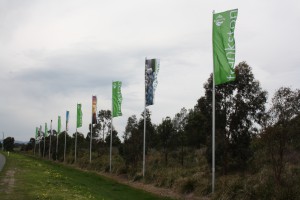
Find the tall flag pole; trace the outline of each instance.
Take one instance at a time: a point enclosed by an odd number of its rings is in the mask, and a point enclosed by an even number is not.
[[[2,146],[2,152],[4,149],[4,132],[1,133],[3,133]]]
[[[44,144],[43,153],[43,157],[45,157],[45,145],[46,143],[45,142],[47,134],[47,130],[48,132],[47,127],[47,123],[45,123],[45,131],[43,135],[44,137]]]
[[[39,135],[39,156],[41,156],[40,142],[41,135],[42,131],[42,126],[40,124]]]
[[[97,96],[92,96],[92,115],[91,126],[90,141],[90,162],[91,164],[92,154],[92,141],[93,133],[92,135],[93,131],[93,124],[96,124],[97,122],[96,111],[97,113]]]
[[[158,83],[157,81],[157,77],[159,70],[160,64],[160,60],[158,59],[149,59],[145,58],[145,98],[144,117],[144,131],[143,150],[143,178],[145,175],[145,161],[146,141],[146,107],[150,105],[154,105],[154,103],[155,91]]]
[[[231,10],[219,13],[213,13],[213,29],[212,33],[213,53],[213,71],[212,106],[212,193],[214,193],[215,187],[215,85],[218,85],[229,82],[234,81],[236,76],[234,67],[235,61],[235,46],[234,31],[238,13],[238,9],[233,9],[235,10]]]
[[[56,146],[56,161],[58,158],[58,143],[59,145],[58,141],[59,137],[58,137],[60,133],[61,129],[61,116],[58,116],[58,124],[57,135],[56,133],[57,138],[56,143],[57,141]]]
[[[121,107],[122,101],[122,95],[121,90],[122,82],[120,81],[113,81],[112,84],[112,109],[111,122],[111,126],[110,143],[110,171],[111,173],[112,165],[112,143],[113,125],[113,117],[123,116],[122,115]]]
[[[81,104],[78,104],[77,102],[77,117],[76,126],[75,141],[75,156],[74,161],[76,164],[77,154],[77,128],[83,127],[82,126],[82,115]]]
[[[49,144],[49,159],[50,161],[51,151],[51,138],[53,133],[52,130],[52,121],[51,119],[50,127],[50,131]]]
[[[66,111],[66,125],[65,136],[64,151],[64,163],[66,160],[66,137],[68,129],[69,117],[69,111]]]
[[[212,193],[214,193],[215,187],[215,80],[214,63],[214,58],[213,61],[213,77],[212,100]],[[213,11],[213,19],[214,17],[215,11]],[[214,49],[213,51],[213,56],[214,54]],[[214,38],[213,34],[212,37],[213,38]],[[214,41],[213,44],[214,46]],[[212,23],[214,24],[214,22]],[[214,25],[212,26],[214,27]]]
[[[147,94],[147,78],[148,80],[147,71],[147,57],[145,57],[145,93],[144,110],[144,127],[143,144],[143,167],[142,172],[144,178],[145,175],[145,153],[146,137],[146,110]]]
[[[38,127],[36,127],[35,141],[34,148],[34,156],[36,152],[36,143],[38,136]]]

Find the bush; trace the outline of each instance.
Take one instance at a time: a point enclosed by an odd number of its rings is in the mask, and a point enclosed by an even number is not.
[[[184,181],[181,187],[181,193],[184,194],[188,194],[194,191],[196,187],[196,181],[192,179],[189,178],[185,181]]]

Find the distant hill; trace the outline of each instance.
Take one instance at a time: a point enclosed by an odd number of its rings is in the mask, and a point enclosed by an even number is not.
[[[27,142],[16,140],[13,142],[16,144],[27,144],[29,142],[25,141]]]

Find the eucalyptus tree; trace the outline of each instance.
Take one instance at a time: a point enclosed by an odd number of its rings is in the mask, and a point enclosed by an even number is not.
[[[126,124],[124,135],[123,137],[124,141],[122,145],[121,145],[119,149],[120,155],[124,158],[126,167],[128,167],[132,165],[134,169],[137,169],[138,162],[141,158],[142,154],[142,133],[139,131],[137,119],[135,115],[132,116],[127,119],[127,126]]]
[[[175,130],[172,121],[170,117],[165,117],[167,118],[163,119],[161,124],[159,124],[157,128],[159,140],[160,142],[160,146],[163,150],[164,155],[165,159],[165,164],[168,165],[168,156],[169,152],[174,146],[174,140]]]
[[[183,107],[180,111],[180,112],[176,114],[172,121],[174,129],[177,133],[180,146],[180,158],[181,164],[183,167],[184,163],[184,148],[186,145],[187,136],[186,135],[185,128],[187,124],[187,117],[188,113],[186,109]]]
[[[289,146],[292,146],[294,139],[296,142],[299,137],[299,130],[297,133],[297,128],[299,128],[300,101],[300,90],[293,90],[288,87],[280,87],[275,93],[272,99],[271,107],[268,112],[268,116],[266,120],[266,126],[262,136],[267,152],[271,162],[275,178],[277,185],[282,184],[282,175],[284,171],[285,167],[286,159],[286,155],[289,150]],[[292,128],[296,125],[296,129]]]
[[[255,80],[251,67],[245,62],[240,62],[235,69],[236,77],[235,81],[215,86],[215,97],[216,101],[215,105],[216,123],[215,127],[216,133],[216,164],[223,166],[223,173],[227,173],[229,163],[237,166],[241,169],[245,168],[248,160],[252,155],[250,144],[252,135],[256,133],[261,124],[265,111],[265,104],[267,100],[267,92],[261,89],[259,81]],[[204,83],[205,96],[200,98],[196,107],[204,114],[207,120],[211,120],[212,112],[212,74],[205,84]],[[209,133],[208,138],[207,160],[211,163],[211,150],[210,135]],[[210,134],[211,127],[211,123],[206,123],[206,129]]]
[[[98,120],[100,125],[101,123],[101,128],[100,128],[102,131],[102,140],[104,143],[105,139],[105,135],[109,134],[111,126],[111,117],[112,119],[111,111],[109,110],[100,110],[98,114]]]

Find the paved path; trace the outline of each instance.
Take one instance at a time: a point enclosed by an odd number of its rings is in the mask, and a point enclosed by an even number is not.
[[[6,159],[0,152],[0,172],[1,172],[6,160]]]

